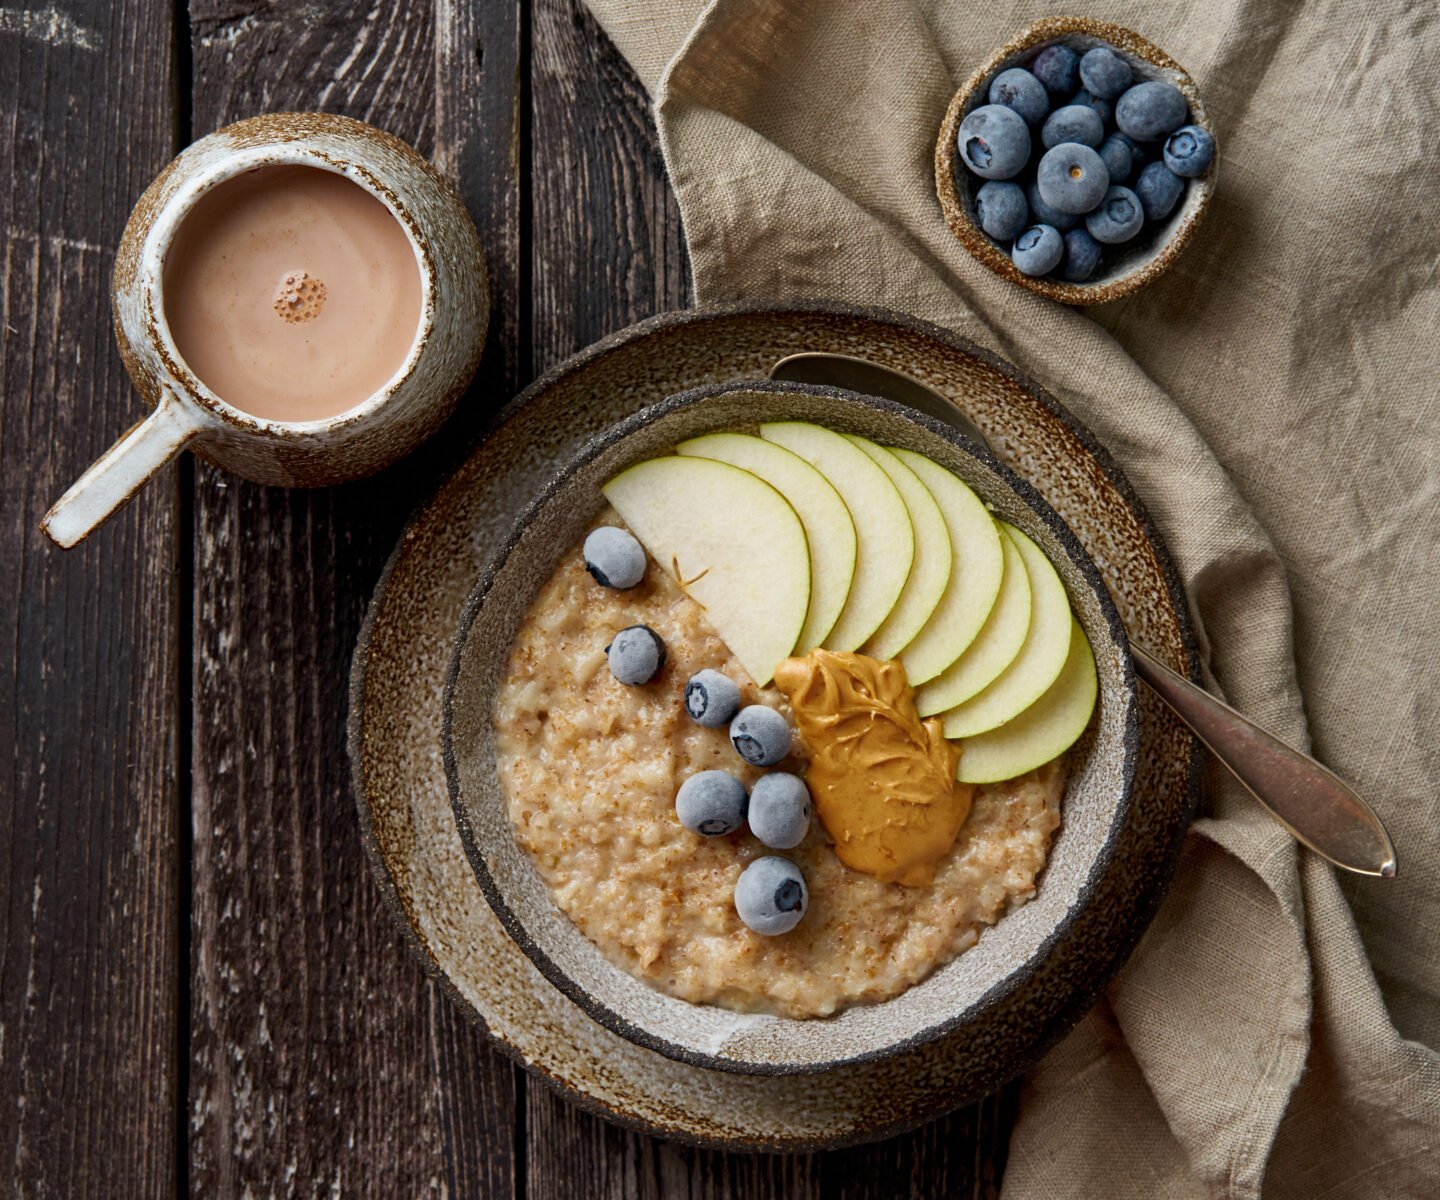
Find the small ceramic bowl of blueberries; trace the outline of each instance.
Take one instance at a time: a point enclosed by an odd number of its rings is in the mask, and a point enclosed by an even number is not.
[[[1193,234],[1214,188],[1218,162],[1216,140],[1193,79],[1163,51],[1129,29],[1085,18],[1059,17],[1035,23],[998,51],[959,90],[949,106],[936,148],[937,192],[948,223],[968,251],[997,274],[1063,303],[1091,305],[1123,297],[1150,282],[1167,268]]]

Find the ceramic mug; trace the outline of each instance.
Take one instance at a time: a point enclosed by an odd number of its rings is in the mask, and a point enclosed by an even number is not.
[[[490,305],[483,254],[476,228],[454,188],[412,148],[376,127],[325,113],[264,115],[231,125],[191,145],[154,180],[131,214],[118,251],[113,286],[115,331],[123,361],[152,413],[121,437],[56,503],[42,521],[42,530],[61,547],[73,547],[125,504],[147,480],[184,448],[255,482],[287,486],[328,486],[376,472],[410,452],[444,423],[476,369],[484,343]],[[225,181],[256,167],[298,164],[337,172],[372,194],[397,218],[414,250],[421,281],[421,315],[415,338],[401,367],[384,388],[333,418],[291,422],[262,419],[238,409],[213,392],[183,361],[167,324],[162,292],[166,254],[181,223],[200,197]]]

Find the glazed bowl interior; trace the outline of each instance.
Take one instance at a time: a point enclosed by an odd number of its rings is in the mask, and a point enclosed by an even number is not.
[[[961,435],[907,408],[835,389],[767,383],[711,386],[679,394],[636,414],[593,440],[557,473],[497,552],[476,588],[461,623],[445,696],[445,757],[451,797],[465,849],[488,900],[509,932],[551,982],[602,1024],[637,1043],[680,1060],[715,1069],[762,1074],[813,1072],[890,1055],[952,1032],[1034,973],[1083,906],[1109,860],[1128,811],[1138,744],[1137,696],[1123,626],[1097,571],[1069,529],[1029,485]],[[969,483],[996,513],[1029,533],[1056,565],[1095,653],[1100,684],[1097,716],[1075,750],[1059,828],[1036,897],[983,934],[978,944],[898,996],[881,1004],[853,1007],[830,1019],[803,1020],[743,1014],[668,997],[609,962],[554,903],[544,882],[514,837],[497,770],[491,713],[517,631],[539,589],[605,505],[599,486],[618,472],[642,460],[668,453],[682,440],[717,431],[752,429],[761,420],[807,420],[928,455]]]
[[[973,110],[988,103],[990,84],[999,73],[1012,67],[1027,67],[1046,46],[1063,43],[1080,54],[1097,47],[1113,47],[1130,63],[1136,83],[1155,80],[1171,83],[1183,93],[1190,106],[1189,122],[1215,133],[1193,79],[1164,51],[1130,29],[1087,18],[1057,17],[1043,20],[1025,29],[978,68],[953,97],[937,141],[935,161],[937,193],[948,224],[969,252],[998,275],[1063,303],[1093,305],[1123,297],[1153,281],[1171,265],[1195,231],[1211,197],[1218,171],[1218,159],[1202,177],[1189,181],[1179,204],[1165,221],[1149,225],[1131,243],[1106,247],[1101,271],[1085,283],[1069,283],[1046,276],[1032,277],[1020,272],[1011,259],[1009,249],[980,230],[975,199],[985,181],[960,164],[956,141],[960,122]]]

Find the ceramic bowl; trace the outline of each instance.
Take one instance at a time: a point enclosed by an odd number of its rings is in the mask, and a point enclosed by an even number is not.
[[[938,199],[950,228],[973,256],[1000,276],[1047,297],[1067,304],[1094,305],[1127,296],[1156,279],[1171,265],[1197,229],[1216,185],[1219,157],[1203,177],[1190,181],[1177,209],[1157,228],[1147,228],[1128,246],[1108,247],[1102,273],[1080,285],[1024,274],[1016,268],[1007,250],[980,230],[975,211],[975,195],[985,182],[957,163],[956,139],[960,123],[972,110],[988,102],[989,85],[997,74],[1011,67],[1028,65],[1046,46],[1064,42],[1080,53],[1105,44],[1121,52],[1131,64],[1137,81],[1162,80],[1178,86],[1190,104],[1190,121],[1216,136],[1194,81],[1168,54],[1132,30],[1106,22],[1082,17],[1053,17],[1032,24],[999,49],[972,74],[952,99],[941,127],[934,157]]]
[[[1129,809],[1138,747],[1138,702],[1123,624],[1095,567],[1069,528],[1031,486],[955,431],[901,406],[835,389],[790,384],[750,383],[703,387],[668,398],[609,428],[558,470],[494,556],[467,605],[456,640],[444,701],[444,752],[451,799],[463,844],[484,893],[505,928],[546,977],[599,1023],[644,1047],[701,1067],[754,1074],[812,1073],[885,1057],[926,1044],[974,1020],[1038,969],[1082,911],[1113,853]],[[797,1020],[738,1013],[668,997],[610,963],[557,906],[514,835],[496,769],[491,712],[517,629],[539,589],[605,504],[598,488],[616,473],[704,433],[753,427],[759,420],[807,420],[928,455],[966,480],[998,515],[1029,532],[1056,565],[1095,653],[1100,680],[1099,714],[1074,752],[1060,829],[1036,897],[983,935],[977,945],[904,993],[882,1004],[854,1007],[829,1020]]]

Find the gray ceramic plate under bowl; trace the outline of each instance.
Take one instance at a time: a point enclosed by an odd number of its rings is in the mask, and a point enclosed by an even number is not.
[[[462,618],[445,698],[444,750],[450,789],[461,837],[487,898],[507,929],[546,977],[602,1025],[643,1046],[694,1066],[756,1074],[814,1073],[885,1058],[959,1033],[1035,976],[1095,895],[1128,814],[1138,742],[1137,687],[1122,623],[1097,570],[1071,531],[1034,488],[951,428],[895,404],[827,387],[766,382],[707,386],[678,394],[621,421],[587,443],[576,457],[561,462],[494,556]],[[852,1007],[829,1019],[802,1020],[751,1014],[683,1001],[659,991],[612,963],[558,907],[529,856],[517,843],[497,767],[492,712],[516,635],[537,593],[606,504],[599,488],[610,478],[641,461],[670,453],[682,440],[722,431],[751,431],[761,421],[807,421],[925,455],[963,478],[996,514],[1027,532],[1056,566],[1095,654],[1100,686],[1099,713],[1087,736],[1072,752],[1062,817],[1036,897],[983,933],[977,945],[887,1002]]]
[[[648,1133],[728,1149],[816,1150],[884,1137],[974,1100],[1025,1068],[1078,1020],[1142,934],[1170,879],[1198,792],[1199,747],[1155,699],[1141,692],[1141,735],[1132,809],[1093,902],[1034,979],[988,1011],[987,1026],[884,1061],[845,1067],[816,1076],[754,1076],[712,1071],[671,1060],[604,1029],[546,980],[494,916],[470,867],[451,809],[441,750],[442,690],[463,608],[495,549],[560,461],[612,423],[675,392],[710,383],[762,379],[776,359],[805,349],[855,354],[907,371],[942,391],[978,424],[1001,460],[1032,483],[1065,520],[1098,566],[1131,633],[1179,671],[1195,674],[1194,639],[1178,580],[1133,491],[1100,446],[1051,397],[995,356],[948,332],[900,314],[810,303],[773,303],[664,314],[612,335],[547,373],[506,407],[483,442],[410,522],[380,580],[359,640],[351,681],[350,753],[362,834],[381,892],[427,970],[456,1005],[488,1029],[497,1046],[587,1110]]]

